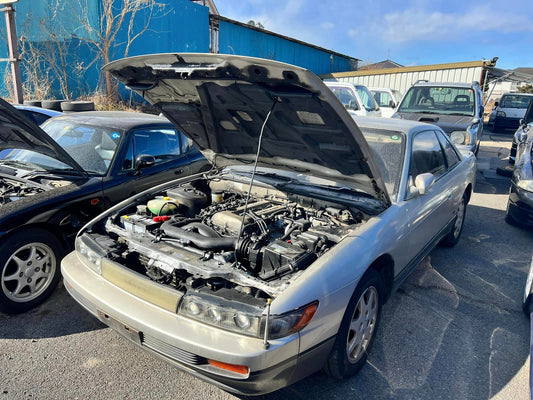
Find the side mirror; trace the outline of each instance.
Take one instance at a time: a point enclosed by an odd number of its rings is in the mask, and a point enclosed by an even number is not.
[[[147,168],[153,166],[156,162],[155,158],[151,155],[145,154],[141,154],[136,158],[135,165],[135,169],[137,174],[140,174],[141,170],[145,168]]]
[[[525,121],[524,119],[520,119],[519,122],[519,126],[525,126],[526,124],[525,125]]]
[[[425,173],[418,175],[415,179],[415,186],[418,191],[419,195],[425,195],[433,184],[434,184],[435,180],[435,176],[433,174],[429,173]]]
[[[392,100],[391,99],[388,106],[391,108],[395,108],[396,106],[395,102]]]
[[[499,102],[497,100],[494,104],[495,107],[498,107],[499,106]]]
[[[349,103],[348,108],[354,110],[359,110],[359,107],[356,100],[352,99]]]

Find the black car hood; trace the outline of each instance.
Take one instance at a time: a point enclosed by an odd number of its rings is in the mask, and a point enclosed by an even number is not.
[[[110,63],[103,68],[157,107],[191,139],[211,162],[218,167],[230,165],[252,165],[255,159],[261,130],[265,123],[258,165],[283,169],[334,180],[363,191],[390,204],[389,198],[370,149],[357,125],[335,96],[316,75],[305,69],[269,60],[230,55],[185,53],[151,55],[127,58]]]
[[[23,115],[8,103],[0,98],[0,150],[11,149],[24,149],[34,151],[48,156],[58,160],[70,166],[79,172],[82,176],[88,176],[81,166],[58,144],[45,132],[38,126]]]
[[[405,112],[397,112],[397,116],[403,119],[423,122],[435,124],[448,134],[452,133],[454,131],[464,131],[472,124],[475,117],[471,116],[445,115],[447,114],[429,113]]]

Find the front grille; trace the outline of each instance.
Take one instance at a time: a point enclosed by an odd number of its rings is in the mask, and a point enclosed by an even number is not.
[[[206,364],[207,360],[204,358],[169,344],[150,336],[145,334],[141,334],[141,344],[165,356],[182,363],[192,365],[197,365]]]

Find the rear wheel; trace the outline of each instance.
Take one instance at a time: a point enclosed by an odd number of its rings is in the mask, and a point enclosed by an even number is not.
[[[42,229],[32,229],[16,233],[7,239],[0,248],[0,311],[11,314],[17,314],[28,310],[41,303],[51,295],[60,278],[60,261],[64,253],[64,249],[58,239],[49,232]]]
[[[325,372],[336,378],[343,378],[351,376],[357,373],[365,363],[367,358],[367,352],[370,350],[379,321],[383,296],[383,284],[380,276],[375,270],[369,270],[364,275],[353,294],[348,304],[332,350],[324,368]]]

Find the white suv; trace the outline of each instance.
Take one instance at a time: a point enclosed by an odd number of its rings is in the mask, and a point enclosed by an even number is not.
[[[382,117],[386,117],[390,118],[394,114],[396,106],[398,105],[402,98],[402,94],[398,91],[394,89],[386,88],[368,88],[380,108]]]

